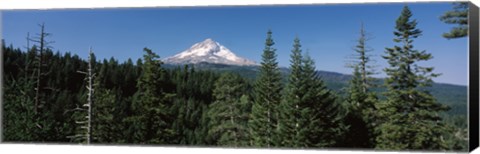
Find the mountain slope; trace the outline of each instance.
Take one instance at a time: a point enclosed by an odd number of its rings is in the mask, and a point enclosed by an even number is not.
[[[233,65],[248,66],[257,65],[254,61],[249,60],[245,58],[239,57],[227,48],[219,43],[209,38],[201,42],[195,44],[188,49],[175,55],[171,57],[165,58],[163,61],[168,64],[197,64],[203,62],[218,64],[224,64]]]

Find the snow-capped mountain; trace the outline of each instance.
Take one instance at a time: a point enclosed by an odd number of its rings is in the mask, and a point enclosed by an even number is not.
[[[213,40],[209,38],[201,42],[195,44],[188,49],[175,55],[171,57],[166,58],[163,60],[165,63],[176,64],[196,64],[201,62],[205,62],[218,64],[239,65],[258,65],[254,61],[248,60],[248,59],[236,56],[234,53],[224,46]]]

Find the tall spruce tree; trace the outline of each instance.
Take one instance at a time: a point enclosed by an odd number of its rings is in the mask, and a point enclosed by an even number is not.
[[[369,39],[362,23],[360,30],[360,36],[354,49],[355,53],[352,60],[353,64],[348,66],[353,69],[352,78],[349,83],[347,91],[346,101],[348,105],[348,112],[346,120],[350,127],[348,132],[346,135],[345,145],[349,147],[360,148],[372,148],[374,145],[374,132],[373,128],[376,126],[375,109],[376,111],[375,105],[378,100],[375,93],[371,91],[371,87],[376,87],[374,79],[370,76],[375,74],[374,66],[371,64],[372,60],[369,52],[373,51],[366,43]]]
[[[301,148],[324,147],[330,147],[339,143],[339,139],[345,128],[340,120],[344,117],[341,114],[341,108],[336,101],[333,93],[326,87],[321,78],[317,75],[314,61],[310,57],[307,53],[304,57],[302,54],[300,40],[295,38],[291,56],[290,72],[287,85],[284,91],[284,97],[278,110],[280,115],[279,120],[279,128],[277,133],[279,146],[286,147]]]
[[[377,143],[376,148],[380,149],[397,150],[403,149],[414,150],[441,150],[447,147],[442,135],[448,130],[438,113],[448,110],[446,106],[439,104],[431,94],[422,87],[431,85],[433,77],[437,77],[439,74],[432,73],[434,67],[423,67],[418,65],[418,62],[429,60],[433,58],[431,54],[424,51],[420,51],[413,48],[413,40],[421,35],[422,31],[416,28],[417,21],[411,19],[412,14],[408,6],[404,6],[401,14],[396,21],[395,34],[394,42],[401,44],[392,48],[386,48],[386,55],[382,57],[387,60],[390,66],[384,69],[388,77],[384,80],[388,89],[385,95],[387,99],[382,105],[379,113],[387,120],[378,127],[379,135],[376,139]]]
[[[279,70],[278,63],[276,60],[276,49],[272,47],[275,44],[272,38],[272,33],[270,30],[267,32],[267,36],[264,51],[263,49],[262,59],[259,76],[257,78],[254,85],[254,91],[255,95],[252,110],[251,118],[249,122],[249,127],[252,134],[252,140],[253,146],[258,147],[264,147],[269,148],[275,145],[275,132],[277,128],[277,120],[278,114],[275,110],[279,104],[281,99],[282,84],[281,80],[282,80],[281,74]]]
[[[287,147],[305,147],[306,138],[306,133],[305,129],[309,129],[305,125],[305,123],[308,118],[304,116],[309,116],[307,108],[303,105],[306,103],[303,99],[304,95],[306,91],[305,87],[307,83],[305,83],[305,78],[303,70],[302,54],[300,41],[297,36],[294,40],[293,48],[291,52],[290,58],[290,73],[288,78],[288,82],[284,91],[284,96],[279,107],[279,120],[278,138],[280,142],[278,146]]]
[[[171,140],[171,137],[176,133],[171,129],[172,117],[169,113],[169,99],[172,95],[165,92],[162,84],[164,84],[166,79],[166,71],[161,67],[162,63],[159,59],[158,61],[159,56],[147,48],[143,48],[145,53],[143,58],[144,62],[142,66],[142,72],[137,81],[137,86],[138,90],[134,96],[134,100],[132,105],[133,115],[127,119],[131,128],[131,131],[134,143],[147,144],[169,144]]]
[[[109,76],[103,71],[105,67],[101,67],[100,69],[96,68],[97,72],[99,72],[95,79],[94,84],[95,93],[94,94],[95,102],[92,108],[92,115],[95,115],[92,119],[92,143],[121,143],[123,138],[124,139],[121,119],[119,118],[118,113],[120,113],[120,101],[119,97],[114,90],[107,89],[102,81]],[[93,62],[97,61],[92,59]]]
[[[452,4],[454,5],[453,9],[455,10],[445,12],[445,14],[440,17],[440,20],[448,24],[456,24],[457,26],[452,28],[449,32],[445,33],[442,35],[444,38],[451,39],[466,37],[468,34],[468,11],[469,3],[467,2],[456,2]]]
[[[248,120],[249,113],[243,112],[243,110],[247,104],[246,104],[241,101],[241,97],[246,93],[246,82],[238,75],[230,73],[225,73],[216,81],[214,91],[213,89],[214,102],[210,104],[208,113],[210,118],[209,125],[210,125],[209,136],[215,141],[214,145],[239,147],[240,146],[247,146],[249,143],[248,129],[244,122]]]
[[[305,86],[302,101],[305,103],[301,106],[306,110],[302,111],[304,115],[304,119],[306,131],[305,143],[306,147],[335,147],[341,144],[341,140],[347,128],[343,122],[342,122],[345,116],[344,109],[336,99],[335,94],[327,88],[323,80],[318,76],[314,61],[307,52],[304,56],[303,61],[303,75],[305,78],[303,82]]]

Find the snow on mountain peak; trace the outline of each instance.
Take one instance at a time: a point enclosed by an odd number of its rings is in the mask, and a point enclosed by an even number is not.
[[[202,56],[214,53],[220,51],[220,46],[222,46],[218,43],[209,38],[201,42],[194,44],[190,49],[186,50],[185,54],[181,54],[183,55],[180,57],[184,57],[190,55]]]
[[[193,45],[188,49],[164,60],[166,63],[183,64],[204,62],[224,64],[235,65],[256,65],[255,62],[247,59],[236,56],[234,53],[224,46],[210,38],[208,38],[201,42],[197,43]]]

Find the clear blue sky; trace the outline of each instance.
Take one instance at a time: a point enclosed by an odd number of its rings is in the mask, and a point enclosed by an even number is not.
[[[131,58],[135,60],[142,57],[144,47],[150,48],[163,58],[171,56],[188,48],[195,43],[211,38],[222,44],[240,56],[260,62],[262,51],[267,30],[272,28],[279,64],[288,68],[290,52],[295,35],[300,38],[305,52],[307,49],[316,62],[317,69],[350,74],[352,69],[344,67],[349,55],[353,54],[352,48],[355,44],[361,21],[365,24],[366,29],[374,38],[367,43],[372,47],[379,71],[388,66],[385,60],[380,57],[384,54],[384,48],[393,46],[393,33],[395,21],[399,15],[405,3],[381,3],[379,4],[364,4],[277,6],[202,7],[113,9],[43,10],[28,10],[2,11],[2,37],[8,45],[12,44],[16,47],[26,46],[25,36],[29,31],[31,35],[39,32],[38,24],[44,22],[46,26],[46,31],[54,34],[49,39],[56,42],[52,45],[55,51],[75,53],[83,58],[87,57],[88,49],[91,45],[98,59],[114,57],[121,61]],[[467,79],[468,51],[466,38],[448,40],[441,37],[442,33],[448,31],[452,26],[438,20],[441,15],[452,8],[451,3],[413,3],[408,5],[413,13],[413,18],[418,20],[418,28],[423,30],[423,35],[414,42],[416,49],[423,50],[433,54],[434,59],[421,64],[435,67],[435,72],[444,74],[433,80],[437,82],[467,85]],[[386,77],[383,72],[376,77]]]

